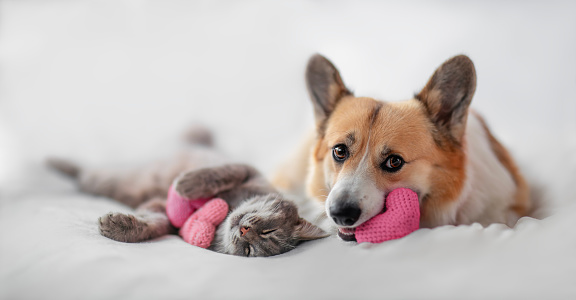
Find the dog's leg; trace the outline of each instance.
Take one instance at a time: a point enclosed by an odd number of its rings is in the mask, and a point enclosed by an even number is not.
[[[306,189],[305,189],[307,173],[310,167],[309,162],[310,151],[314,147],[316,140],[316,134],[314,131],[310,130],[306,136],[297,147],[276,169],[272,177],[272,184],[278,189],[285,193],[305,197],[306,193]]]
[[[146,202],[139,207],[134,215],[119,213],[109,213],[99,218],[99,227],[100,233],[104,236],[117,241],[131,243],[144,241],[160,237],[168,234],[172,234],[176,233],[176,229],[171,225],[165,211],[166,201],[161,198],[155,198]]]

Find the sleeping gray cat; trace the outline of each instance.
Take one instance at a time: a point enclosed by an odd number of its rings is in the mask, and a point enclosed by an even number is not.
[[[136,170],[126,172],[106,170],[95,170],[85,169],[65,160],[55,159],[48,159],[49,166],[76,180],[80,189],[85,192],[111,198],[137,209],[135,214],[109,213],[99,218],[99,230],[102,235],[114,240],[124,242],[140,242],[177,232],[168,219],[165,210],[167,192],[172,182],[179,194],[189,199],[218,197],[228,202],[231,211],[217,230],[214,241],[210,249],[223,253],[244,256],[269,256],[281,254],[294,248],[302,241],[317,239],[329,236],[326,232],[300,217],[296,205],[281,194],[253,167],[242,164],[230,164],[213,166],[218,158],[210,148],[195,145],[191,150],[175,159]]]
[[[302,241],[312,240],[329,236],[326,232],[314,225],[299,216],[297,206],[275,190],[273,186],[255,169],[247,165],[237,164],[231,164],[218,167],[201,169],[184,173],[175,180],[175,189],[181,195],[190,199],[218,197],[227,201],[232,210],[225,220],[218,228],[212,249],[222,253],[244,256],[270,256],[279,254],[289,251]]]

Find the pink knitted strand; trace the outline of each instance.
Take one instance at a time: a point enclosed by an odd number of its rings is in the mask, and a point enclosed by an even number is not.
[[[208,202],[211,199],[188,199],[182,196],[175,190],[173,184],[169,190],[167,198],[166,212],[169,219],[172,225],[178,228],[182,227],[185,222],[191,214]]]
[[[188,243],[200,247],[205,248],[209,247],[214,237],[216,228],[225,218],[228,212],[228,205],[223,199],[216,198],[209,201],[201,208],[192,214],[186,221],[180,230],[179,235]]]
[[[366,242],[373,243],[380,243],[386,241],[403,237],[418,229],[420,220],[420,210],[418,196],[414,191],[406,188],[398,188],[389,193],[386,199],[386,211],[376,216],[357,227],[355,231],[355,236],[358,243]]]

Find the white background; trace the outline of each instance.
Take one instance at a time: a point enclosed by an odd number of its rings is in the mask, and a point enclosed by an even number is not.
[[[497,137],[512,150],[529,179],[541,190],[544,200],[564,210],[576,201],[576,159],[576,4],[570,1],[417,1],[401,4],[391,1],[94,1],[5,1],[0,1],[0,193],[3,215],[8,217],[12,194],[25,195],[57,188],[69,189],[41,167],[42,160],[49,155],[69,157],[87,164],[133,164],[165,156],[178,148],[179,135],[191,124],[202,123],[215,131],[218,146],[235,160],[250,162],[270,175],[312,125],[312,109],[304,86],[304,70],[308,57],[316,52],[324,54],[339,68],[346,84],[359,96],[368,96],[387,101],[410,99],[444,60],[461,53],[469,55],[477,67],[478,85],[472,106],[485,116]],[[396,285],[395,296],[470,296],[465,288],[441,287],[430,273],[451,266],[456,270],[471,270],[451,258],[463,239],[470,241],[465,257],[480,253],[491,253],[493,269],[487,267],[463,277],[468,282],[486,283],[488,294],[501,290],[510,297],[524,286],[524,296],[564,295],[575,290],[558,282],[547,282],[556,269],[542,261],[533,278],[523,272],[507,274],[536,256],[552,254],[539,248],[508,265],[514,251],[500,253],[501,234],[492,235],[474,227],[428,231],[412,238],[412,245],[426,245],[431,238],[438,251],[427,262],[426,252],[416,251],[402,257],[430,263],[413,283],[425,290],[406,292]],[[305,266],[324,254],[320,250],[332,251],[335,263],[344,260],[343,255],[366,258],[380,255],[389,260],[389,248],[377,247],[366,253],[331,239],[310,251],[291,256],[290,264]],[[331,269],[332,264],[328,263],[312,274],[329,278],[323,287],[309,292],[329,296],[330,282],[340,285],[350,277]],[[22,250],[10,240],[26,233],[3,228],[3,256]],[[533,246],[532,230],[522,235],[500,229],[509,236],[514,249]],[[564,267],[558,276],[574,278],[576,262],[573,255],[568,259],[560,255],[553,262]],[[532,219],[547,239],[569,224],[560,219],[558,227],[548,227]],[[560,246],[574,246],[574,230],[552,236],[562,240]],[[11,296],[22,295],[27,276],[15,280]],[[40,281],[46,270],[41,267],[35,278]],[[401,252],[405,244],[394,244],[393,251]],[[287,278],[302,276],[296,268]],[[5,277],[20,269],[15,263]],[[393,270],[403,269],[402,263],[395,262]],[[365,297],[379,296],[366,289]],[[67,239],[60,235],[55,240],[61,243]],[[366,271],[357,265],[356,273]],[[396,278],[391,272],[386,278]]]

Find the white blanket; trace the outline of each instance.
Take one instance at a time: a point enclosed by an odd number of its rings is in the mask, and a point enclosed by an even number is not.
[[[576,110],[576,33],[575,4],[566,2],[469,4],[425,1],[408,4],[377,3],[360,1],[290,2],[201,2],[173,1],[142,2],[116,1],[0,1],[0,299],[464,299],[568,299],[576,297]],[[42,161],[48,155],[68,157],[89,165],[133,165],[167,155],[177,149],[178,136],[190,123],[200,122],[215,130],[218,146],[234,160],[252,163],[269,175],[292,150],[314,121],[303,82],[303,71],[308,55],[320,51],[334,62],[355,94],[391,101],[406,99],[423,86],[436,67],[452,55],[466,53],[475,61],[479,85],[472,105],[484,115],[498,137],[513,151],[551,216],[543,219],[522,218],[513,229],[497,224],[484,228],[478,225],[421,229],[402,239],[376,245],[348,243],[333,237],[306,243],[285,254],[268,258],[247,258],[222,255],[188,245],[175,235],[139,244],[119,243],[98,235],[97,218],[110,211],[131,211],[117,202],[76,192],[72,184],[43,168]]]

